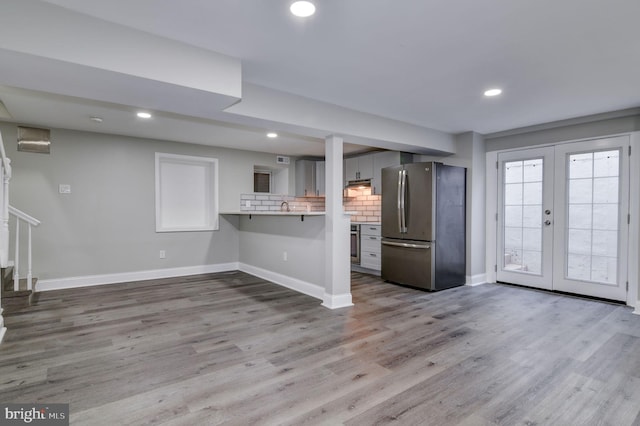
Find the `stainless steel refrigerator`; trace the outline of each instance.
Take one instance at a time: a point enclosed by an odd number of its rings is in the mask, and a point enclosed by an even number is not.
[[[386,168],[382,169],[382,278],[387,281],[433,291],[463,285],[465,281],[465,207],[466,169],[433,162],[424,162]]]

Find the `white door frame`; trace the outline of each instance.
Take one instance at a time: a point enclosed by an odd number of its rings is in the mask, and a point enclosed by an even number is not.
[[[567,143],[593,140],[626,135],[630,136],[631,154],[629,161],[630,166],[629,199],[629,209],[631,220],[629,229],[628,252],[628,269],[627,274],[629,282],[626,304],[635,308],[634,314],[640,314],[640,240],[639,236],[640,230],[640,132],[623,133],[586,138],[536,145],[525,146],[507,150],[491,151],[486,153],[486,243],[485,247],[486,271],[486,280],[490,283],[496,283],[497,255],[497,249],[496,238],[491,238],[497,234],[498,194],[498,153],[537,147],[552,146]]]

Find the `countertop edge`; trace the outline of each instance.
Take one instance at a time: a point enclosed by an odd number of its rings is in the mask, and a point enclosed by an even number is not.
[[[322,216],[326,215],[326,211],[292,211],[288,212],[272,211],[224,211],[218,213],[224,215],[250,215],[277,216],[302,216],[300,215],[309,216]],[[357,212],[348,211],[344,211],[342,214],[352,216],[357,214]]]
[[[326,212],[319,212],[295,211],[289,212],[267,211],[227,211],[223,212],[219,212],[219,214],[224,215],[244,215],[267,216],[302,216],[300,215],[309,216],[322,216],[326,215]]]

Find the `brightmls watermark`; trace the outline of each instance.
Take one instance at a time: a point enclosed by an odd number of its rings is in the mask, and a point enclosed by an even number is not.
[[[10,404],[0,403],[0,426],[9,425],[21,425],[30,424],[40,426],[56,426],[69,425],[69,404],[22,404],[14,403]]]

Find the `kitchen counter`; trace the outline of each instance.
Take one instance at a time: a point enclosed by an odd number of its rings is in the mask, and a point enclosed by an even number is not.
[[[229,211],[221,212],[218,214],[227,215],[257,216],[322,216],[326,215],[326,211],[313,211],[299,210],[286,212],[278,211]],[[352,223],[375,224],[379,224],[381,223],[365,222],[350,222]],[[357,212],[345,211],[344,214],[351,215],[357,214]]]
[[[381,222],[366,222],[352,221],[351,224],[362,225],[381,225]]]
[[[339,271],[335,274],[344,274],[344,282],[348,282],[349,240],[349,215],[339,214],[332,218],[332,226],[337,229],[329,236],[343,242],[327,257],[327,241],[332,241],[327,237],[328,219],[327,212],[321,211],[312,212],[300,211],[281,212],[275,211],[232,211],[226,210],[220,214],[227,219],[229,224],[238,230],[237,248],[239,255],[238,264],[240,270],[322,300],[328,307],[332,303],[337,304],[329,290],[325,292],[327,267],[327,263],[337,264]]]
[[[302,216],[300,215],[309,216],[322,216],[327,214],[323,210],[322,212],[314,211],[307,211],[301,210],[299,211],[291,211],[287,212],[275,211],[242,211],[224,212],[220,212],[220,214],[225,215],[264,216]]]

